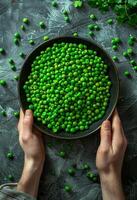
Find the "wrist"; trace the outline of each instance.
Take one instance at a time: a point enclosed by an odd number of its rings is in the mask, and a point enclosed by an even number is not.
[[[32,159],[27,159],[25,156],[25,159],[23,171],[22,175],[17,187],[17,190],[20,191],[30,194],[30,195],[35,197],[37,196],[38,188],[39,183],[41,175],[43,168],[44,162],[42,161],[36,162],[36,160]]]
[[[115,199],[120,200],[124,200],[124,195],[122,185],[121,176],[119,176],[119,174],[115,172],[106,172],[108,173],[101,172],[100,175],[100,180],[101,184],[102,192],[103,193],[104,199],[111,199],[111,200]],[[108,196],[110,198],[105,198],[106,197]]]

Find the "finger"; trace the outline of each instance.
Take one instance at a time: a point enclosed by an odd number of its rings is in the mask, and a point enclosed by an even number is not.
[[[25,113],[23,121],[23,135],[24,133],[28,134],[32,134],[33,120],[33,114],[31,110],[26,110]]]
[[[21,108],[20,109],[20,116],[18,124],[18,127],[19,133],[22,128],[23,124],[24,114]]]
[[[113,134],[112,141],[112,145],[115,149],[117,146],[121,146],[123,142],[124,138],[124,133],[121,122],[119,115],[117,111],[118,110],[115,110],[113,115],[112,122],[112,128]]]
[[[109,150],[109,149],[111,146],[111,124],[109,120],[105,120],[107,121],[104,121],[101,127],[101,129],[100,133],[101,139],[100,146],[105,150]]]

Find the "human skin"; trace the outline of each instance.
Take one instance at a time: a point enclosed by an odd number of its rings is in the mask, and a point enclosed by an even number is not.
[[[125,200],[125,198],[122,187],[121,174],[122,167],[124,156],[126,150],[127,144],[127,140],[125,136],[119,116],[117,111],[116,109],[112,117],[112,121],[107,120],[103,122],[100,133],[100,139],[101,137],[100,145],[97,152],[96,159],[96,165],[98,169],[100,176],[103,200]]]
[[[121,123],[118,113],[115,111],[112,117],[112,121],[107,120],[103,122],[100,133],[101,141],[97,152],[96,159],[96,165],[99,171],[102,191],[103,200],[111,200],[115,199],[119,200],[123,200],[125,199],[122,187],[121,178],[121,172],[125,151],[127,146],[127,142]],[[24,115],[21,109],[20,118],[18,126],[19,134],[19,141],[22,148],[24,152],[24,166],[23,170],[22,175],[18,183],[17,190],[22,192],[27,193],[34,197],[37,197],[39,182],[43,167],[45,159],[45,149],[44,147],[41,133],[33,128],[33,114],[31,110],[26,110]]]
[[[24,166],[21,178],[20,179],[17,186],[17,190],[28,194],[34,197],[37,197],[38,190],[39,184],[40,179],[43,168],[44,163],[45,159],[45,150],[41,133],[35,129],[34,130],[33,123],[33,114],[31,110],[26,110],[24,114],[22,110],[20,112],[20,119],[18,125],[19,137],[19,141],[22,148],[24,152]]]

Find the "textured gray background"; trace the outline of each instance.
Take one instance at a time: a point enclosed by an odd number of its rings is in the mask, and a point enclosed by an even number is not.
[[[114,12],[108,12],[104,14],[99,11],[88,6],[85,0],[84,7],[81,9],[76,9],[71,5],[73,1],[67,0],[59,0],[59,5],[57,9],[51,6],[50,0],[24,0],[20,1],[0,0],[0,47],[5,47],[7,54],[6,56],[0,56],[0,79],[4,79],[7,80],[8,86],[7,88],[0,87],[0,111],[6,109],[8,116],[6,117],[0,116],[0,182],[3,183],[7,182],[7,176],[10,174],[14,175],[16,181],[18,181],[22,170],[23,162],[23,154],[18,143],[18,134],[16,128],[17,119],[13,115],[14,111],[19,110],[18,96],[17,91],[17,83],[13,78],[15,74],[18,74],[21,68],[23,61],[19,56],[19,52],[29,53],[34,47],[28,44],[28,40],[31,38],[35,40],[37,45],[41,43],[44,35],[48,35],[51,38],[61,35],[72,35],[72,33],[76,31],[82,37],[91,39],[88,35],[87,25],[93,22],[89,18],[89,14],[94,13],[98,18],[97,24],[101,27],[101,31],[96,32],[95,40],[104,47],[104,48],[111,56],[118,55],[120,62],[117,66],[120,79],[120,95],[118,107],[127,138],[128,138],[128,147],[125,159],[123,172],[124,176],[123,183],[127,198],[131,200],[137,200],[137,194],[137,138],[137,75],[133,70],[127,60],[122,56],[122,52],[127,48],[127,39],[130,33],[137,36],[137,30],[134,29],[125,24],[120,25],[116,22]],[[101,191],[99,183],[93,183],[86,178],[86,174],[81,168],[83,163],[88,162],[90,165],[92,170],[96,172],[95,161],[96,152],[99,141],[98,135],[93,135],[87,138],[70,142],[48,138],[44,138],[49,145],[46,148],[47,154],[47,158],[44,171],[42,177],[40,186],[39,199],[60,200],[90,200],[101,199]],[[21,43],[19,47],[13,44],[13,36],[15,32],[19,30],[23,17],[27,17],[30,19],[31,23],[24,34],[21,30],[20,32],[22,36]],[[111,39],[116,36],[120,37],[122,40],[122,44],[116,54],[111,47]],[[67,175],[66,169],[73,164],[77,164],[77,172],[74,178]],[[71,23],[66,23],[61,13],[64,8],[69,10]],[[8,57],[11,57],[15,60],[17,68],[17,72],[13,72],[10,68],[8,62]],[[70,183],[73,187],[73,192],[69,194],[65,193],[63,189],[65,183]],[[67,149],[67,158],[63,159],[57,156],[58,152],[64,148]],[[12,162],[6,159],[6,153],[10,150],[15,153],[15,158]],[[132,75],[131,80],[124,77],[123,72],[128,68]],[[41,20],[45,21],[47,27],[45,30],[41,30],[38,25]],[[109,17],[113,17],[115,22],[112,26],[108,25],[106,21]],[[137,45],[135,45],[134,50],[137,54]]]

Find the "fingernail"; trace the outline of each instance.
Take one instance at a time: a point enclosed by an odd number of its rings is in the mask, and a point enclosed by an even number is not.
[[[30,117],[31,115],[31,110],[26,110],[25,115],[26,117]]]
[[[109,120],[107,120],[103,122],[103,127],[106,129],[111,129],[111,125]]]

